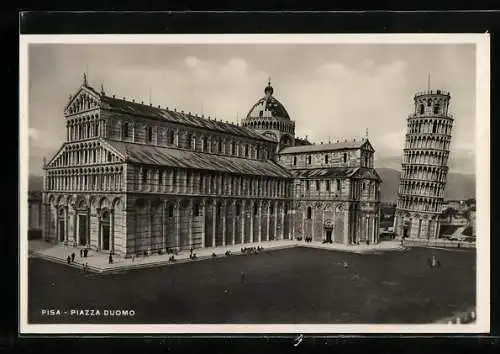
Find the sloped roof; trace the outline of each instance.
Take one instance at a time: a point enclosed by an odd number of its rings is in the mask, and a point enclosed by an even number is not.
[[[128,162],[154,165],[219,171],[229,173],[249,175],[254,175],[274,177],[290,177],[289,172],[271,160],[256,160],[238,157],[210,154],[196,151],[172,148],[155,146],[107,140],[106,142],[121,153]]]
[[[327,144],[304,145],[289,147],[287,147],[280,151],[280,154],[288,154],[308,152],[333,151],[332,150],[357,149],[361,148],[364,144],[369,141],[365,139],[361,139],[354,141],[354,140],[336,143]]]
[[[211,120],[186,113],[178,112],[157,107],[106,96],[101,96],[101,108],[107,110],[159,120],[172,122],[195,127],[201,128],[254,139],[271,141],[251,129],[233,124],[220,121]]]
[[[300,178],[309,178],[313,179],[318,178],[354,178],[373,179],[381,181],[380,177],[374,169],[358,167],[333,167],[329,168],[321,168],[309,169],[291,170],[293,177]]]

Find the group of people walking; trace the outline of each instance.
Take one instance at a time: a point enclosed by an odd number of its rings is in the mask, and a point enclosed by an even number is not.
[[[249,247],[241,248],[241,253],[244,254],[248,254],[250,255],[257,254],[264,249],[262,248],[264,247],[258,246],[256,247]]]
[[[66,261],[67,259],[67,264],[73,264],[75,261],[76,255],[73,251],[71,254],[67,256]],[[84,249],[80,249],[80,258],[86,258],[88,255],[88,251],[90,251],[86,248]],[[86,263],[82,263],[83,270],[87,270],[88,268],[88,263],[84,262]]]

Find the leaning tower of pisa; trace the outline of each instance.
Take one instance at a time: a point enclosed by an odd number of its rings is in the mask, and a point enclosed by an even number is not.
[[[407,130],[402,160],[402,171],[400,177],[398,200],[394,223],[394,230],[398,237],[404,237],[426,239],[438,238],[440,225],[439,220],[448,170],[447,164],[449,155],[453,118],[448,112],[450,100],[450,94],[442,90],[430,90],[417,93],[414,97],[414,112],[407,117]]]

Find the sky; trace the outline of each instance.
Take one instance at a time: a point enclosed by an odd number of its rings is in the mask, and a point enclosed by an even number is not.
[[[30,44],[28,54],[28,80],[29,172],[40,176],[43,156],[49,160],[64,142],[66,133],[63,110],[71,95],[75,94],[81,85],[83,73],[87,71],[88,83],[99,91],[102,84],[107,95],[148,103],[205,115],[229,122],[241,122],[256,101],[264,95],[264,89],[270,76],[276,98],[283,104],[296,124],[296,137],[306,137],[316,143],[364,137],[368,128],[368,137],[375,150],[375,167],[400,168],[407,116],[414,111],[413,98],[415,93],[427,89],[429,73],[431,89],[444,89],[451,93],[450,113],[455,117],[449,162],[450,172],[475,174],[475,44],[194,44]]]

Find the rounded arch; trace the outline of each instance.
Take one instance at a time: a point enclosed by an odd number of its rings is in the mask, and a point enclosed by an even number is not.
[[[107,197],[103,197],[99,199],[99,204],[98,204],[100,208],[104,208],[109,209],[111,208],[111,204]]]
[[[112,202],[112,208],[116,210],[122,210],[123,208],[123,204],[120,197],[115,197]]]

